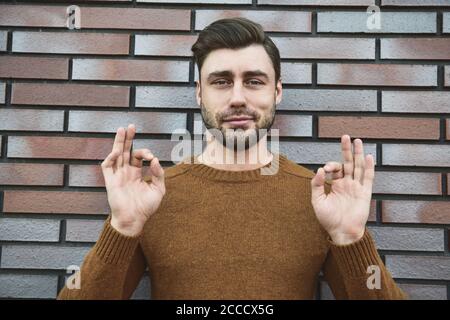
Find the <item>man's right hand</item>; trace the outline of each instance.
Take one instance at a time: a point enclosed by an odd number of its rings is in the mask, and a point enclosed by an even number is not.
[[[157,210],[166,192],[164,178],[164,171],[160,164],[158,159],[151,153],[149,149],[140,149],[131,151],[133,140],[136,130],[134,125],[129,125],[127,129],[121,128],[117,130],[112,151],[101,164],[102,172],[104,177],[108,200],[111,210],[111,225],[118,231],[127,236],[136,236],[141,232],[147,219]],[[152,178],[151,183],[144,181],[142,169],[144,160],[151,161],[149,172]]]

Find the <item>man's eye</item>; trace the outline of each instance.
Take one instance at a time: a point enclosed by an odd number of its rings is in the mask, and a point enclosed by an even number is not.
[[[230,84],[229,83],[229,81],[225,80],[216,80],[218,81],[214,81],[213,84],[222,85]]]
[[[247,82],[247,83],[253,86],[257,86],[262,84],[263,83],[257,80],[250,80],[248,81]]]

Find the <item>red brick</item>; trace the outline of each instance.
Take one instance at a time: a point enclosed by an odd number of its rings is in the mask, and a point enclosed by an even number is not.
[[[394,38],[390,39],[384,38],[381,41],[381,59],[413,59],[436,60],[434,59],[442,60],[446,60],[450,59],[450,39],[446,38],[433,39],[433,38],[426,39],[408,38]]]
[[[446,139],[449,140],[450,140],[450,119],[446,119]]]
[[[3,55],[5,56],[0,56],[0,77],[9,78],[25,78],[48,79],[68,79],[68,59],[64,58],[47,58]]]
[[[343,85],[357,85],[388,86],[437,86],[437,66],[394,64],[357,64],[319,63],[317,67],[318,79],[318,84]]]
[[[375,59],[375,39],[351,38],[328,38],[322,37],[318,38],[308,37],[274,37],[272,39],[280,51],[281,58],[314,59]]]
[[[73,59],[73,79],[86,80],[108,80],[131,81],[162,81],[185,82],[189,81],[189,61],[134,60],[126,59],[121,60],[117,59]]]
[[[71,110],[69,114],[69,131],[80,132],[107,132],[114,133],[120,126],[125,127],[130,123],[136,124],[137,133],[165,133],[169,134],[178,129],[186,129],[186,119],[187,117],[185,113],[151,112],[122,112],[100,111],[75,111]]]
[[[26,109],[13,109],[9,108],[7,109],[0,109],[0,130],[12,130],[35,131],[57,131],[62,132],[64,125],[64,110],[48,110]]]
[[[450,201],[420,201],[398,200],[382,200],[382,223],[412,223],[435,224],[450,224]]]
[[[81,106],[110,107],[129,107],[129,86],[111,86],[101,85],[79,84],[34,83],[13,83],[12,88],[12,104],[43,105],[58,105]]]
[[[31,185],[54,186],[63,186],[63,178],[64,164],[51,164],[21,163],[0,163],[0,185]]]
[[[110,210],[105,192],[72,192],[50,191],[4,191],[4,204],[3,211],[7,213],[21,213],[74,214],[108,214]]]
[[[81,54],[106,54],[127,55],[129,52],[129,34],[123,34],[91,33],[83,32],[18,32],[13,32],[13,39],[12,52],[19,52],[55,53],[62,53],[66,54],[70,53]]]
[[[419,113],[450,113],[450,92],[442,91],[390,91],[382,91],[382,112]]]
[[[414,194],[421,195],[442,195],[441,180],[441,173],[419,172],[404,172],[382,171],[375,171],[375,179],[373,187],[373,193],[382,194],[406,194],[410,195]]]
[[[7,157],[12,158],[38,158],[61,159],[101,160],[105,159],[107,155],[111,152],[113,143],[113,138],[89,138],[67,137],[31,136],[10,136],[8,139],[8,146]],[[174,146],[180,142],[176,141],[157,139],[134,139],[134,149],[144,148],[148,148],[162,161],[167,161],[171,160],[171,152]]]
[[[258,0],[258,5],[295,5],[299,6],[303,5],[324,6],[366,6],[375,4],[375,0]]]
[[[240,17],[244,17],[249,19],[262,25],[262,26],[265,31],[286,32],[311,32],[311,12],[279,11],[271,11],[239,10],[196,10],[195,25],[195,30],[201,30],[214,21],[225,18]]]
[[[190,10],[168,9],[126,8],[88,7],[80,6],[81,12],[81,25],[83,29],[92,28],[116,29],[173,30],[190,30]],[[67,28],[66,23],[66,6],[24,5],[0,5],[0,25],[8,26],[51,27]]]
[[[183,56],[185,57],[192,56],[191,47],[197,39],[198,35],[135,35],[135,55],[145,55],[168,56]]]
[[[440,137],[440,120],[438,119],[387,117],[352,117],[324,116],[319,118],[319,137],[327,138],[334,137],[338,138],[345,134],[349,134],[351,137],[366,138],[393,139],[423,139],[438,140]]]
[[[8,147],[7,156],[10,158],[49,158],[72,159],[89,159],[98,160],[103,159],[112,151],[113,138],[88,138],[66,137],[34,136],[10,136],[8,139]]]

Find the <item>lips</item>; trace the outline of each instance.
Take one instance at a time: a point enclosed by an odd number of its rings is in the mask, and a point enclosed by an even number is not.
[[[253,120],[253,117],[244,116],[242,117],[232,117],[225,120],[224,120],[225,122],[240,121]]]

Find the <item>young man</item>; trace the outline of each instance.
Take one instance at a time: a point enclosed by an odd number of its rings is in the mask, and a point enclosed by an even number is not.
[[[386,269],[366,228],[369,213],[374,173],[374,161],[371,155],[364,156],[362,140],[354,140],[354,153],[349,135],[344,135],[341,140],[344,163],[329,162],[315,173],[287,159],[284,155],[271,153],[266,146],[267,136],[259,130],[271,128],[274,119],[276,104],[281,101],[280,56],[277,48],[259,25],[242,18],[218,20],[202,31],[192,49],[199,71],[196,93],[205,126],[213,132],[220,132],[223,139],[215,135],[201,155],[164,170],[149,149],[130,150],[136,129],[133,125],[118,129],[112,151],[102,165],[111,213],[96,244],[86,257],[79,273],[81,289],[64,288],[59,295],[59,299],[126,299],[130,297],[148,266],[151,282],[152,299],[314,299],[321,269],[337,299],[401,299],[406,297],[397,286]],[[143,179],[142,168],[144,159],[150,161],[151,179]],[[271,174],[262,174],[262,170],[276,163],[277,170]],[[325,172],[331,176],[331,183],[325,183]],[[223,157],[231,152],[231,159]],[[241,142],[244,148],[235,148]]]

